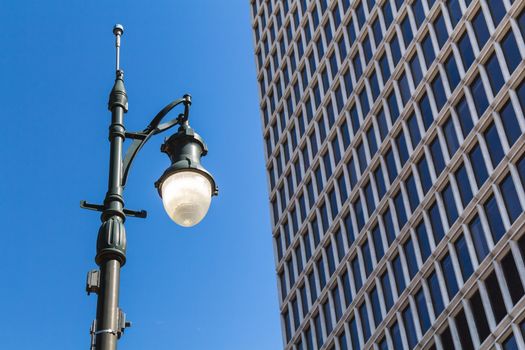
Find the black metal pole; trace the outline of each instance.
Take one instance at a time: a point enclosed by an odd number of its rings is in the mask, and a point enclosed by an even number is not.
[[[116,26],[113,32],[116,36],[117,56],[117,67],[115,83],[111,92],[108,107],[112,114],[112,120],[109,130],[110,152],[108,190],[104,202],[104,210],[101,216],[102,224],[98,233],[96,262],[100,267],[100,288],[98,293],[96,322],[95,329],[95,350],[115,350],[120,332],[119,318],[121,314],[118,304],[119,300],[120,270],[126,260],[126,234],[124,224],[125,219],[122,180],[122,147],[125,136],[125,130],[123,122],[123,118],[128,109],[127,95],[124,87],[123,72],[119,69],[118,56],[120,40],[123,30],[121,26]]]

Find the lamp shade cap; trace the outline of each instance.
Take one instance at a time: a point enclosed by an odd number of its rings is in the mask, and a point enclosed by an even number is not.
[[[124,29],[123,25],[119,24],[115,24],[113,28],[113,31],[114,35],[122,35],[124,31]]]

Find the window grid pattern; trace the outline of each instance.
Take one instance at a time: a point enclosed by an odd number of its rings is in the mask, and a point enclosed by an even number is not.
[[[277,263],[286,348],[306,349],[321,348],[340,349],[379,346],[412,348],[417,342],[425,348],[445,348],[449,339],[458,348],[480,347],[482,338],[468,335],[468,328],[480,333],[469,303],[462,300],[477,282],[492,332],[500,321],[491,307],[490,287],[496,279],[502,289],[491,298],[501,297],[508,312],[521,293],[506,285],[502,264],[524,266],[521,257],[494,263],[495,252],[517,244],[508,238],[518,235],[525,199],[518,166],[524,126],[522,84],[502,85],[520,80],[523,70],[524,43],[521,5],[503,1],[501,5],[509,15],[503,18],[487,1],[430,1],[285,1],[253,2],[257,65],[259,70],[262,117],[266,142]],[[463,44],[465,35],[476,61],[470,61]],[[492,222],[490,213],[502,213],[500,222]],[[433,304],[432,310],[422,311],[423,300]],[[431,282],[439,286],[437,296],[431,295]],[[517,203],[518,211],[508,213],[509,203]],[[480,175],[479,163],[490,177]],[[485,284],[482,276],[493,266]],[[303,309],[294,306],[300,299]],[[432,321],[433,331],[425,332]],[[493,254],[486,260],[486,249]],[[484,236],[485,246],[477,241]],[[519,345],[524,341],[514,334]]]

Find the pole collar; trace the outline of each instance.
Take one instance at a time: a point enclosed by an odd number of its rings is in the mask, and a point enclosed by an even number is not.
[[[111,112],[115,106],[119,106],[123,108],[125,113],[128,111],[128,102],[127,93],[124,84],[124,72],[120,69],[116,71],[116,77],[114,85],[111,91],[109,100],[108,104],[108,108]]]
[[[103,222],[98,232],[97,245],[97,254],[95,260],[100,267],[106,260],[114,259],[118,260],[122,267],[126,261],[126,248],[127,244],[125,227],[121,218],[117,216],[113,216]]]

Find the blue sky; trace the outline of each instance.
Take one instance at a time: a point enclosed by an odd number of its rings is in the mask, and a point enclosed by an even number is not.
[[[96,235],[100,224],[98,213],[80,210],[79,200],[101,203],[106,190],[108,157],[107,129],[110,115],[105,107],[114,77],[114,39],[111,29],[116,22],[126,26],[122,42],[122,64],[125,74],[130,110],[126,117],[127,130],[141,130],[164,105],[188,92],[194,96],[190,122],[208,143],[209,155],[203,159],[204,165],[214,174],[220,190],[203,222],[190,230],[177,227],[166,215],[153,184],[169,164],[167,157],[158,151],[163,137],[154,138],[136,158],[125,192],[127,208],[148,210],[150,216],[145,220],[131,218],[126,222],[128,238],[128,262],[122,272],[121,306],[133,323],[119,343],[120,349],[269,349],[282,348],[262,142],[248,0],[211,1],[140,1],[0,1],[0,116],[3,126],[0,151],[1,176],[0,187],[0,217],[2,222],[0,252],[0,311],[0,342],[5,349],[81,349],[89,346],[89,326],[95,315],[96,296],[87,297],[84,291],[86,271],[96,267],[94,262]]]

